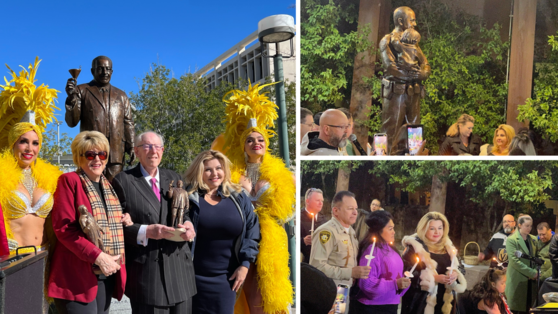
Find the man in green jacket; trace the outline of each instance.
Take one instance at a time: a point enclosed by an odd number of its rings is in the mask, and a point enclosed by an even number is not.
[[[537,242],[539,253],[539,257],[544,260],[544,264],[541,268],[540,278],[541,284],[547,278],[552,276],[552,266],[550,261],[549,252],[550,242],[552,238],[552,231],[548,223],[544,222],[538,224],[537,229],[538,234],[539,238],[538,243]]]

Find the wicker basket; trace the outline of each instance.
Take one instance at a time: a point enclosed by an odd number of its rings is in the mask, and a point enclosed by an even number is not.
[[[466,255],[466,250],[468,245],[472,243],[476,244],[478,248],[478,252],[480,252],[480,247],[477,242],[472,241],[468,243],[467,243],[464,248],[464,263],[470,265],[477,265],[479,264],[478,255]]]

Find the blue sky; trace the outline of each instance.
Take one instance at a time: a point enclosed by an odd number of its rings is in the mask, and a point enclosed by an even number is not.
[[[2,1],[2,40],[0,44],[0,78],[10,77],[6,64],[18,73],[19,65],[26,67],[38,56],[42,61],[39,67],[36,84],[45,84],[60,91],[57,106],[62,109],[58,113],[57,119],[64,121],[65,83],[70,76],[68,69],[82,67],[82,71],[77,84],[89,82],[92,78],[90,71],[92,59],[99,55],[106,55],[112,59],[114,72],[110,83],[128,93],[139,91],[138,82],[148,73],[151,63],[160,63],[173,71],[176,77],[188,72],[195,72],[256,30],[259,21],[268,16],[278,14],[296,15],[295,0],[256,1],[252,0],[238,1],[124,1],[115,0],[111,1]],[[73,138],[79,131],[79,126],[70,129],[64,122],[59,130]]]

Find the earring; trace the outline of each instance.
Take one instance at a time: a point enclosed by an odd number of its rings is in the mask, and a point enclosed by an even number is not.
[[[245,151],[244,154],[244,158],[246,165],[248,163],[249,159],[248,155]]]

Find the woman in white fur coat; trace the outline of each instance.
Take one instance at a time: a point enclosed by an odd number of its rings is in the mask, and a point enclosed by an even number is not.
[[[403,254],[404,268],[409,271],[416,262],[416,256],[421,260],[413,272],[413,276],[410,288],[402,299],[402,314],[450,314],[453,310],[455,297],[453,291],[461,293],[466,290],[467,284],[462,272],[458,269],[460,265],[457,259],[457,251],[448,236],[449,230],[449,223],[443,214],[436,212],[429,212],[418,222],[417,233],[403,238],[402,243],[406,249]]]

